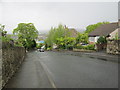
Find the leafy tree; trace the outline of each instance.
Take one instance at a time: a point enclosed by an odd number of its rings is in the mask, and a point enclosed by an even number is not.
[[[3,30],[5,29],[5,25],[0,24],[0,35],[1,33],[0,38],[3,42],[9,42],[14,40],[10,37],[12,36],[7,35],[7,31]]]
[[[97,41],[98,45],[99,44],[107,43],[107,41],[105,37],[103,36],[101,36]]]
[[[28,49],[33,47],[35,44],[35,40],[38,36],[38,31],[35,27],[33,23],[22,23],[18,24],[18,27],[13,30],[13,34],[17,34],[18,36],[18,40],[21,44],[22,43],[23,46]]]
[[[7,33],[8,32],[4,30],[5,26],[5,25],[0,24],[0,33],[3,34],[1,35],[5,37]]]
[[[86,27],[86,29],[85,33],[89,33],[88,34],[93,31],[98,27],[104,24],[109,24],[109,22],[98,22],[100,23],[90,25]]]
[[[45,43],[46,43],[48,47],[53,47],[51,46],[55,43],[56,45],[58,42],[58,37],[60,39],[61,38],[65,38],[69,36],[70,36],[70,34],[69,29],[64,27],[64,26],[60,24],[60,26],[59,24],[57,28],[54,28],[52,27],[48,34],[48,36],[46,40],[45,39]]]
[[[86,33],[79,33],[77,37],[76,38],[76,44],[81,43],[79,42],[83,43],[86,43],[87,45],[88,41],[88,34]]]
[[[65,37],[67,38],[59,37],[61,38],[57,38],[57,43],[55,44],[57,44],[59,48],[66,49],[73,48],[75,44],[75,38],[73,37]]]

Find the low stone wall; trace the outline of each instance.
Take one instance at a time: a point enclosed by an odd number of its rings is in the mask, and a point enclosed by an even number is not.
[[[107,43],[107,53],[112,54],[120,54],[120,40],[108,40]]]
[[[98,51],[105,50],[107,46],[107,43],[103,43],[105,44],[96,44],[96,50]]]
[[[73,51],[76,52],[97,52],[95,50],[91,50],[79,49],[75,49],[74,47]]]
[[[8,81],[15,73],[20,66],[23,61],[25,57],[25,49],[22,47],[16,47],[8,45],[4,44],[6,45],[3,44],[2,51],[2,87],[4,87],[4,86]]]

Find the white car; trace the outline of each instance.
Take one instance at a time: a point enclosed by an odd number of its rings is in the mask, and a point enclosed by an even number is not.
[[[37,49],[39,50],[37,51],[44,52],[44,48],[39,48],[41,49]]]

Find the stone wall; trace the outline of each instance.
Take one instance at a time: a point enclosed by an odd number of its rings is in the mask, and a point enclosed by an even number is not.
[[[2,87],[4,87],[4,86],[8,81],[15,73],[20,66],[23,61],[25,57],[25,49],[22,47],[17,47],[11,46],[8,44],[3,44],[2,47]]]
[[[107,43],[107,53],[112,54],[120,54],[120,40],[108,40]]]
[[[103,44],[96,44],[95,48],[96,47],[95,49],[98,51],[105,50],[107,46],[107,44],[105,43]]]

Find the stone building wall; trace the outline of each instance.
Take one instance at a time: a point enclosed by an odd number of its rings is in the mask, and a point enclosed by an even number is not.
[[[107,53],[112,54],[120,54],[120,40],[108,40],[107,43]]]
[[[25,57],[25,49],[22,47],[17,47],[11,46],[8,44],[3,44],[2,47],[2,87],[4,87],[4,86],[8,81],[15,73],[20,66],[23,61]]]

